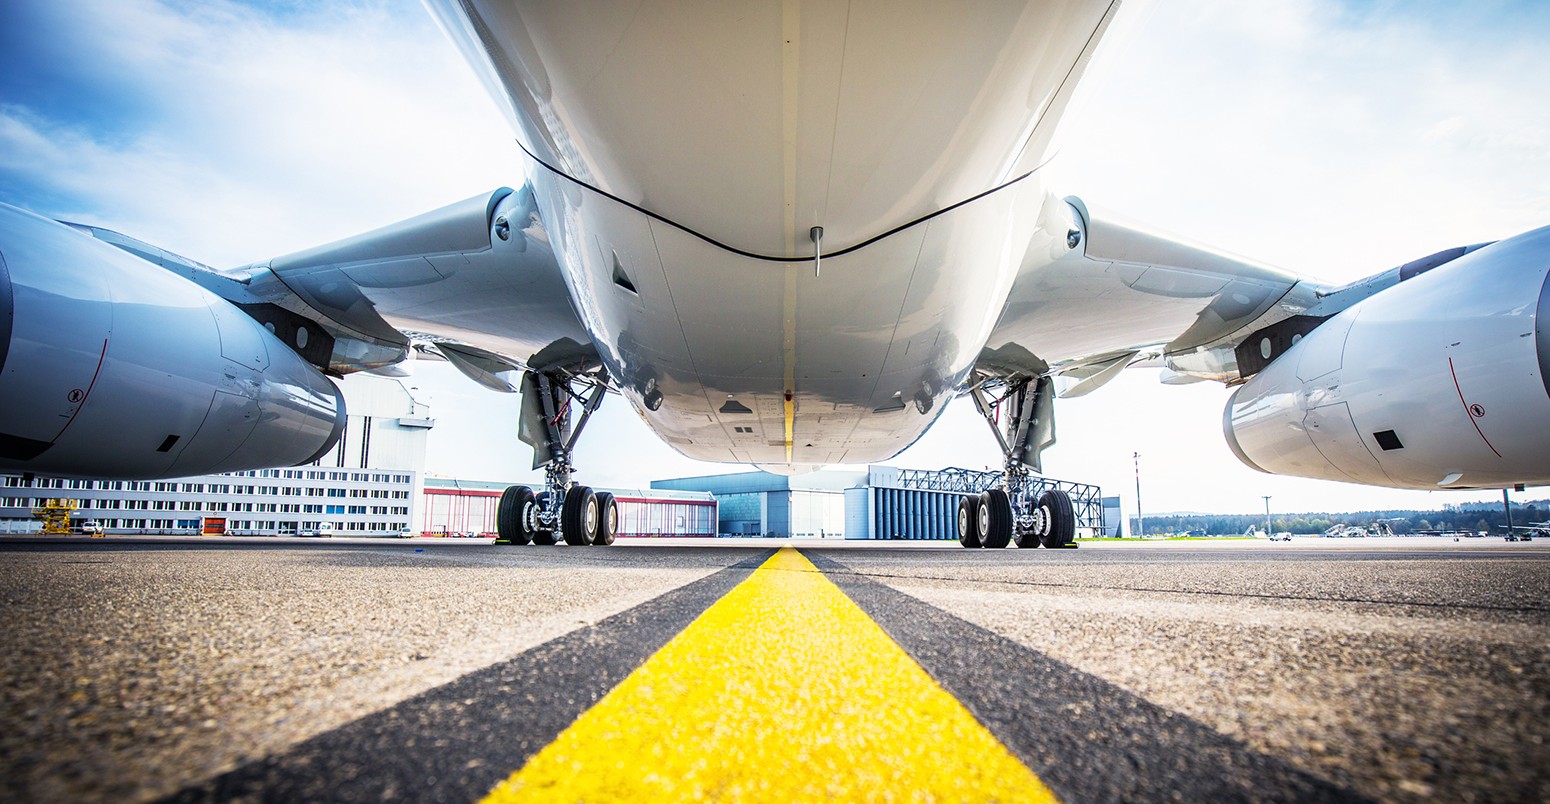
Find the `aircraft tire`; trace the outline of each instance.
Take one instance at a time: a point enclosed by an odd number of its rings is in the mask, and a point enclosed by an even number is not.
[[[1039,498],[1037,504],[1046,510],[1049,523],[1048,531],[1040,537],[1041,543],[1047,548],[1062,548],[1073,543],[1075,535],[1075,518],[1073,505],[1068,494],[1062,490],[1052,489],[1043,493]]]
[[[1009,497],[1004,490],[992,488],[982,493],[978,500],[977,522],[979,540],[983,547],[991,549],[1004,548],[1010,543],[1013,528],[1012,513]]]
[[[578,546],[590,545],[594,542],[599,519],[599,514],[596,496],[590,487],[575,485],[566,494],[562,511],[562,535],[567,545]]]
[[[968,548],[981,548],[976,526],[978,502],[978,498],[974,496],[962,496],[959,502],[957,524],[958,538],[962,546]]]
[[[606,546],[613,544],[618,533],[618,504],[613,494],[606,492],[597,492],[596,496],[598,511],[598,524],[593,543],[597,545]]]
[[[514,485],[506,488],[502,494],[497,511],[497,538],[494,543],[498,545],[525,545],[530,543],[534,536],[534,528],[529,525],[536,520],[531,517],[536,508],[536,500],[532,490],[529,486]]]

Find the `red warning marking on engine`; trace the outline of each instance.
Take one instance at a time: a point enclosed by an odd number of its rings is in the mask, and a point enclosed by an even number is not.
[[[1484,442],[1498,458],[1503,457],[1484,435],[1478,424],[1477,419],[1484,416],[1485,411],[1482,405],[1468,403],[1461,390],[1452,358],[1448,358],[1451,373],[1457,394],[1472,424]]]
[[[87,396],[95,385],[105,360],[106,351],[109,340],[105,338],[101,354],[92,378],[85,390],[73,389],[67,397],[72,404],[78,404]],[[56,441],[68,429],[82,409],[78,407],[71,415],[59,432],[55,437]],[[81,396],[76,397],[77,390]]]

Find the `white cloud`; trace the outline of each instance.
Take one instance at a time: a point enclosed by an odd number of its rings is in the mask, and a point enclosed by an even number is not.
[[[411,6],[350,6],[278,22],[233,3],[204,3],[182,12],[153,2],[114,2],[81,9],[82,26],[71,33],[119,80],[132,83],[159,117],[142,132],[91,131],[9,107],[0,112],[5,170],[53,185],[82,201],[76,210],[40,210],[114,228],[206,262],[222,266],[260,259],[351,235],[523,178],[510,133],[459,57],[421,9]]]
[[[1511,16],[1502,16],[1489,42],[1464,35],[1400,5],[1380,15],[1358,16],[1327,0],[1299,0],[1270,4],[1201,0],[1159,4],[1122,47],[1104,55],[1112,60],[1082,117],[1073,121],[1060,167],[1072,192],[1185,235],[1300,271],[1333,279],[1353,279],[1449,246],[1505,237],[1546,223],[1550,183],[1550,108],[1540,88],[1550,84],[1550,62],[1542,57],[1542,32],[1513,31]]]

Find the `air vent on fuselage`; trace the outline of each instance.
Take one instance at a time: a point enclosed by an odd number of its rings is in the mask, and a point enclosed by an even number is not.
[[[619,287],[633,294],[638,294],[636,287],[625,271],[620,261],[616,252],[612,253],[613,263],[613,282]]]
[[[1394,430],[1386,430],[1373,433],[1373,436],[1382,450],[1389,451],[1403,449],[1403,445]]]
[[[720,407],[719,412],[725,414],[751,414],[753,411],[745,405],[734,399],[729,399]]]
[[[901,392],[895,392],[892,398],[880,406],[874,408],[874,413],[886,413],[902,411],[905,407]]]

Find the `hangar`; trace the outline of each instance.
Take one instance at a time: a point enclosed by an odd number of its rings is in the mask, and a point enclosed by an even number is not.
[[[652,489],[707,492],[714,495],[719,505],[718,532],[724,536],[746,536],[865,539],[956,539],[956,512],[959,499],[966,494],[979,494],[999,479],[999,472],[953,468],[935,471],[872,465],[860,470],[832,470],[789,476],[757,471],[652,481]],[[1118,498],[1103,498],[1098,486],[1034,476],[1032,482],[1035,494],[1054,487],[1069,493],[1076,513],[1078,536],[1116,535],[1105,523],[1118,509]]]

